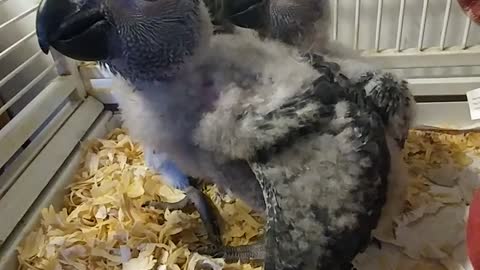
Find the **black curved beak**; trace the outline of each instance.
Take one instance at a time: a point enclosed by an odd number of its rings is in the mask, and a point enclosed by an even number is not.
[[[109,33],[111,33],[112,26],[106,19],[99,3],[91,4],[79,3],[91,1],[65,0],[42,0],[39,6],[36,19],[36,27],[38,40],[40,47],[44,53],[48,53],[51,46],[64,55],[77,60],[88,61],[98,61],[107,59],[109,56]]]

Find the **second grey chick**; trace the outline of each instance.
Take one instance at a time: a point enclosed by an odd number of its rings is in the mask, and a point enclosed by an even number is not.
[[[329,1],[305,0],[270,0],[268,4],[269,9],[264,10],[271,24],[263,35],[296,47],[304,53],[312,55],[318,54],[323,56],[312,57],[312,65],[321,65],[325,60],[339,64],[339,70],[353,82],[366,89],[365,98],[372,102],[381,116],[387,129],[387,137],[390,152],[392,157],[386,205],[383,210],[379,224],[374,233],[375,238],[386,242],[391,241],[395,238],[394,232],[395,220],[403,211],[406,197],[409,176],[406,165],[402,158],[402,149],[415,116],[416,106],[415,100],[407,85],[406,81],[389,72],[385,72],[378,67],[370,63],[365,58],[361,58],[358,52],[348,48],[330,39],[330,31],[331,26]]]
[[[367,89],[363,98],[373,103],[385,125],[389,150],[392,157],[387,196],[387,201],[383,210],[378,226],[374,231],[374,238],[388,242],[394,239],[395,218],[403,212],[406,197],[409,176],[408,171],[401,152],[411,126],[415,116],[416,106],[415,100],[409,89],[406,81],[389,72],[385,72],[378,67],[368,62],[365,58],[361,58],[358,52],[330,39],[331,15],[329,0],[263,0],[264,4],[255,6],[264,8],[258,10],[249,17],[240,17],[241,20],[236,22],[259,32],[261,36],[280,41],[295,47],[305,54],[311,55],[312,65],[321,66],[325,61],[337,63],[339,67],[335,70],[340,71],[354,83],[359,85],[361,89]],[[262,17],[252,19],[252,15]]]

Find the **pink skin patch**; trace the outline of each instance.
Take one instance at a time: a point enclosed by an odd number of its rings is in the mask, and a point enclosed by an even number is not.
[[[480,24],[480,0],[457,0],[460,6],[469,17],[475,22],[479,24]]]
[[[467,231],[466,235],[467,245],[467,250],[469,258],[475,270],[480,270],[480,190],[476,190],[474,197],[470,206],[468,219],[467,224]]]

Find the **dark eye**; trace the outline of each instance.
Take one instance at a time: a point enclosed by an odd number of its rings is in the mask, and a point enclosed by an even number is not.
[[[155,2],[159,0],[145,0],[143,1],[150,2]]]

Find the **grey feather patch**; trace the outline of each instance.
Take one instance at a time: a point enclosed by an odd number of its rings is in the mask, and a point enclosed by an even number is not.
[[[273,250],[266,259],[265,265],[274,264],[276,269],[300,268],[313,269],[337,269],[338,263],[350,260],[368,244],[370,232],[375,226],[385,199],[386,179],[388,173],[389,155],[384,141],[382,125],[380,119],[376,120],[367,115],[358,115],[354,114],[351,121],[340,128],[334,128],[327,133],[314,133],[304,138],[299,138],[281,153],[272,153],[267,162],[253,162],[252,167],[263,188],[267,209],[267,239],[274,239],[267,243],[266,250]],[[304,265],[312,260],[313,255],[317,265]],[[300,156],[294,154],[297,150],[302,151]]]

